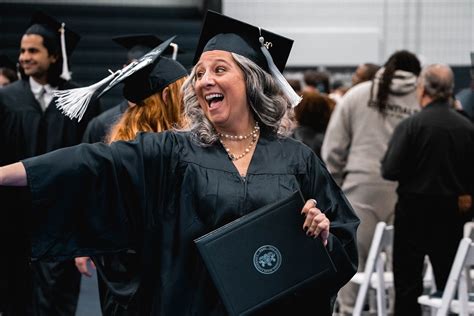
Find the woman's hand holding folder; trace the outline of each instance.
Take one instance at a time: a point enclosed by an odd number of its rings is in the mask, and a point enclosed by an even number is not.
[[[301,213],[305,216],[305,221],[303,225],[303,230],[305,230],[307,235],[315,238],[319,236],[326,247],[329,234],[330,221],[326,216],[317,206],[317,201],[314,199],[310,199],[306,201]]]

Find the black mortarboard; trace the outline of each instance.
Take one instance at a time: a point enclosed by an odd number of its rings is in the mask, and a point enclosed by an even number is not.
[[[263,37],[266,46],[272,57],[274,63],[281,73],[283,72],[293,44],[293,40],[287,38],[260,28],[218,13],[213,11],[208,11],[205,17],[195,55],[194,64],[199,60],[201,54],[206,51],[213,50],[222,50],[236,53],[248,58],[257,64],[267,72],[269,68],[266,59],[261,49],[260,37]]]
[[[271,74],[292,106],[296,106],[301,100],[288,83],[282,74],[289,56],[293,44],[293,40],[249,24],[209,10],[206,14],[201,31],[193,63],[197,63],[202,53],[207,51],[218,50],[226,51],[238,54],[249,59]]]
[[[63,58],[63,72],[60,76],[68,81],[70,79],[70,75],[67,63],[67,57],[71,55],[73,51],[76,47],[80,39],[79,35],[70,29],[65,27],[65,23],[61,23],[50,16],[41,11],[36,11],[33,15],[30,21],[29,27],[25,32],[25,34],[38,34],[55,42],[61,50],[61,54]]]
[[[56,90],[52,93],[57,97],[56,102],[57,107],[67,116],[71,118],[76,118],[80,121],[94,93],[103,86],[107,85],[99,94],[96,98],[100,98],[101,96],[121,82],[127,82],[135,84],[131,82],[142,76],[149,81],[147,86],[143,83],[144,87],[138,87],[139,83],[134,86],[141,90],[135,91],[127,92],[128,96],[136,100],[146,95],[153,89],[157,89],[156,92],[163,88],[162,83],[166,82],[171,83],[173,78],[172,71],[177,71],[176,80],[184,76],[182,71],[186,72],[185,68],[181,68],[177,62],[165,62],[159,66],[163,66],[163,72],[155,71],[154,66],[160,56],[170,45],[176,36],[173,36],[161,44],[150,51],[139,59],[133,61],[123,68],[111,74],[97,83],[87,87],[65,90]],[[159,74],[168,76],[161,81],[155,77]],[[147,78],[147,73],[150,78]]]
[[[113,41],[127,50],[129,54],[129,59],[136,59],[140,58],[143,54],[143,52],[146,52],[164,42],[154,34],[142,33],[144,34],[128,34],[112,38]],[[175,49],[172,45],[165,50],[163,54],[168,54],[173,55]],[[178,48],[176,54],[184,52]]]
[[[16,64],[6,55],[5,54],[1,54],[0,57],[0,68],[8,68],[13,70],[16,71]]]
[[[41,11],[36,11],[33,15],[30,21],[29,27],[25,33],[31,33],[49,37],[50,38],[54,38],[57,40],[57,44],[61,46],[60,38],[61,34],[62,24],[50,16]],[[70,56],[80,40],[80,36],[69,28],[64,26],[65,32],[64,32],[66,43],[66,51],[68,56]]]
[[[155,63],[143,68],[124,80],[123,95],[129,101],[136,103],[143,100],[152,95],[162,90],[170,84],[187,75],[187,70],[178,62],[172,59],[166,57],[160,56]]]

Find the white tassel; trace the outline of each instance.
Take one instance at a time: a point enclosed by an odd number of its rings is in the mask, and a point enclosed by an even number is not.
[[[62,68],[62,72],[60,76],[62,78],[67,81],[71,80],[71,75],[68,66],[67,52],[66,48],[65,35],[65,23],[61,23],[60,34],[61,32],[60,38],[62,55],[63,61]]]
[[[296,94],[296,93],[290,85],[274,63],[272,58],[264,43],[264,38],[260,35],[259,40],[261,44],[261,49],[267,61],[268,66],[269,70],[275,81],[289,101],[292,108],[296,107],[301,101],[302,97]]]
[[[94,84],[89,86],[65,90],[57,90],[53,91],[53,95],[57,98],[55,100],[57,108],[61,110],[64,114],[72,119],[76,118],[80,121],[87,108],[94,93],[101,87],[108,83],[110,84],[96,97],[98,98],[113,87],[115,81],[121,78],[120,75],[135,66],[139,62],[135,61],[115,72],[109,71],[111,73],[109,76]]]
[[[94,93],[101,87],[108,84],[97,96],[96,98],[100,98],[105,93],[115,86],[118,83],[132,75],[139,70],[154,62],[156,59],[171,42],[175,37],[174,35],[173,37],[164,42],[157,47],[146,54],[138,60],[134,61],[123,68],[111,74],[99,82],[89,86],[66,90],[54,90],[53,93],[57,108],[63,112],[63,114],[73,119],[76,118],[80,121],[84,114]]]
[[[97,83],[90,86],[72,89],[64,90],[54,90],[53,94],[56,98],[55,100],[57,108],[61,110],[64,114],[72,119],[77,118],[80,122],[83,116],[94,93],[102,86],[113,79],[118,72],[115,72]]]
[[[173,49],[172,58],[174,60],[178,59],[177,58],[178,50],[178,45],[174,43],[170,43],[170,47],[171,45]]]

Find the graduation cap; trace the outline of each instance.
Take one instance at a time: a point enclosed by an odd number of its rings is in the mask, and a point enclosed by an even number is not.
[[[293,40],[249,24],[218,13],[214,11],[209,10],[206,14],[203,24],[194,59],[195,65],[203,52],[215,50],[221,50],[235,53],[248,58],[254,62],[267,72],[271,74],[285,95],[294,107],[301,101],[301,97],[297,95],[288,83],[282,74],[289,56],[293,44]]]
[[[80,39],[79,35],[68,28],[66,28],[64,22],[59,22],[50,16],[41,11],[36,11],[31,18],[28,29],[25,32],[25,34],[37,34],[49,39],[56,43],[61,49],[61,53],[63,61],[62,70],[60,77],[66,80],[70,80],[71,78],[68,66],[68,58],[76,47]]]
[[[128,50],[128,56],[129,60],[138,59],[146,52],[162,43],[163,41],[155,35],[147,33],[140,34],[128,34],[111,38],[114,42]],[[165,50],[163,54],[168,54],[172,55],[172,59],[176,60],[177,54],[182,54],[183,52],[176,43],[171,43],[169,47]]]
[[[178,62],[168,59],[167,61],[155,63],[162,54],[170,45],[176,36],[173,36],[159,45],[137,60],[133,61],[123,68],[111,74],[97,83],[87,87],[65,90],[56,90],[53,92],[56,99],[56,106],[67,116],[71,118],[76,118],[80,121],[94,93],[105,86],[96,98],[99,98],[119,83],[124,82],[131,85],[126,92],[127,96],[133,101],[141,100],[165,87],[169,83],[173,82],[187,74],[186,70]],[[134,82],[139,79],[144,82]],[[158,78],[158,76],[163,76],[163,78]]]
[[[170,84],[188,75],[187,70],[178,62],[172,59],[166,57],[160,56],[156,62],[138,71],[125,79],[124,78],[123,96],[128,100],[134,103],[137,103],[156,93],[161,91]]]

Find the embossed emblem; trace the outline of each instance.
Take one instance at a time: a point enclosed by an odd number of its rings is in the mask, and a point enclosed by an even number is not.
[[[260,273],[265,274],[271,274],[277,271],[281,265],[282,257],[280,251],[275,247],[271,245],[265,245],[259,248],[258,248],[254,255],[253,262],[255,267]]]

